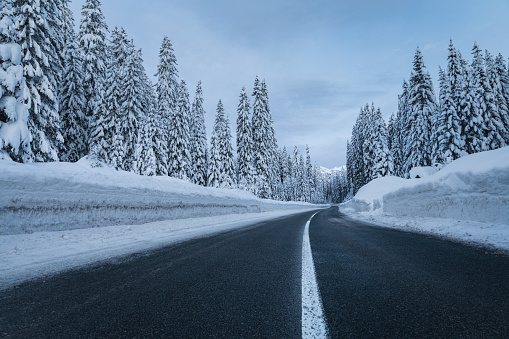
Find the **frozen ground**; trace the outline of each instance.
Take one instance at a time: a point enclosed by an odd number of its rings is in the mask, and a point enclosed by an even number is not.
[[[355,218],[383,224],[401,229],[435,234],[458,240],[509,251],[509,146],[497,150],[466,156],[451,163],[438,172],[421,179],[404,179],[393,177],[387,177],[374,180],[360,189],[353,199],[340,205],[340,210]]]
[[[206,188],[168,177],[145,177],[104,167],[92,168],[86,159],[76,163],[50,163],[20,164],[0,159],[0,290],[30,279],[96,262],[137,252],[141,252],[182,241],[247,226],[253,223],[320,207],[303,203],[288,203],[259,199],[246,191]]]

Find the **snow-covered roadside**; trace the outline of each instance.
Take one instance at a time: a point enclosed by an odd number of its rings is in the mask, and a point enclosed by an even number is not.
[[[486,223],[475,221],[451,219],[447,218],[419,217],[395,215],[383,212],[379,209],[375,211],[361,212],[357,212],[353,209],[340,207],[340,211],[354,219],[361,220],[381,226],[414,232],[438,236],[468,244],[509,252],[509,225],[504,224]]]
[[[469,155],[454,161],[436,173],[419,179],[405,179],[394,177],[377,178],[361,188],[353,199],[340,205],[340,211],[356,218],[400,229],[428,233],[442,236],[455,240],[509,251],[509,146],[496,150]]]
[[[8,288],[27,280],[94,263],[112,258],[155,249],[187,240],[211,235],[248,226],[260,222],[292,214],[300,213],[306,210],[299,209],[258,213],[240,214],[161,221],[132,226],[126,225],[47,232],[38,232],[30,234],[0,235],[0,289]]]
[[[170,177],[147,177],[121,171],[116,171],[108,167],[92,168],[89,161],[83,159],[76,163],[42,163],[20,164],[0,159],[0,235],[101,227],[116,225],[134,225],[157,221],[220,215],[286,210],[305,209],[313,205],[303,203],[281,202],[259,199],[249,192],[238,190],[219,189],[199,186]]]

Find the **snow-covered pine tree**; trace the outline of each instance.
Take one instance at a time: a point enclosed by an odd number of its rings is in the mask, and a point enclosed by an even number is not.
[[[436,140],[437,144],[435,155],[435,162],[440,163],[448,163],[461,157],[466,154],[462,133],[461,97],[463,85],[463,68],[461,59],[453,45],[451,40],[449,46],[448,64],[447,73],[440,70],[443,74],[440,79],[440,107],[437,121],[437,125],[434,130],[437,134]]]
[[[176,109],[178,97],[179,87],[178,79],[177,62],[171,42],[169,38],[165,36],[162,42],[159,53],[159,62],[157,68],[157,72],[156,76],[158,77],[156,88],[159,118],[162,124],[165,128],[165,132],[163,141],[166,145],[168,154],[167,159],[167,171],[168,175],[171,175],[169,160],[170,154],[169,148],[171,123],[173,113]],[[162,172],[160,165],[164,159],[161,157],[157,157],[159,171]]]
[[[437,111],[436,101],[431,78],[425,67],[420,49],[417,48],[414,59],[412,76],[411,76],[409,88],[409,102],[411,113],[409,117],[410,129],[406,142],[408,146],[406,156],[406,169],[409,170],[414,167],[419,166],[430,166],[432,163],[432,148],[433,142],[432,127],[434,116]]]
[[[116,131],[110,129],[112,119],[108,116],[108,112],[104,98],[104,93],[100,92],[96,92],[93,100],[98,104],[94,106],[93,118],[90,121],[89,154],[88,158],[92,161],[92,166],[97,167],[103,166],[100,163],[110,163],[110,158],[109,153],[111,149]]]
[[[240,98],[237,110],[237,163],[239,188],[251,191],[253,190],[253,180],[252,176],[253,172],[253,165],[252,150],[253,146],[252,141],[252,128],[249,114],[250,108],[250,102],[244,86],[241,91]]]
[[[283,195],[283,201],[290,201],[292,197],[292,175],[291,166],[292,168],[291,158],[287,151],[286,146],[284,146],[281,155],[281,172]]]
[[[191,145],[190,149],[192,170],[192,182],[203,186],[207,186],[207,176],[208,158],[207,143],[205,121],[205,111],[203,107],[203,93],[201,84],[201,80],[197,85],[195,97],[191,110]]]
[[[315,190],[313,198],[312,197],[312,202],[317,203],[323,203],[325,202],[324,198],[323,181],[322,175],[319,166],[318,166],[316,161],[315,161],[313,170],[313,174],[315,182]],[[345,189],[349,191],[349,185],[348,187],[346,183],[345,185]]]
[[[295,146],[294,149],[292,161],[292,186],[293,190],[292,195],[292,201],[302,201],[303,193],[303,184],[304,182],[302,178],[303,176],[303,168],[301,168],[299,161],[300,157],[300,153],[297,146]]]
[[[69,43],[68,45],[69,40],[75,40],[77,45],[77,40],[76,33],[74,28],[75,26],[74,15],[70,7],[71,0],[61,0],[61,23],[62,27],[61,27],[63,34],[63,42],[64,40],[62,55],[65,61],[65,54],[67,47],[68,49]]]
[[[207,182],[209,187],[219,188],[220,184],[220,173],[219,152],[218,139],[216,135],[215,128],[212,131],[211,139],[211,143],[209,155],[208,172]]]
[[[48,72],[48,77],[53,84],[55,91],[55,100],[58,113],[60,86],[63,70],[63,65],[66,39],[65,34],[69,32],[64,31],[65,25],[69,24],[69,18],[65,18],[66,22],[64,24],[64,15],[68,15],[70,13],[64,13],[64,0],[46,0],[41,2],[41,6],[43,6],[47,15],[47,21],[49,33],[51,37],[49,43],[51,51],[50,65]]]
[[[111,35],[111,42],[107,49],[108,55],[104,85],[103,104],[104,110],[99,110],[96,112],[102,116],[93,118],[98,119],[105,123],[106,128],[101,136],[102,140],[93,140],[92,143],[102,145],[99,157],[104,161],[117,169],[125,169],[124,165],[126,153],[125,145],[126,139],[123,133],[123,124],[125,119],[123,115],[122,104],[125,99],[123,96],[128,83],[124,81],[122,73],[126,70],[126,62],[128,55],[132,55],[134,47],[129,43],[124,30],[119,30],[116,26]],[[100,129],[104,128],[101,126],[96,126]]]
[[[13,4],[14,26],[17,33],[16,41],[21,47],[21,58],[29,94],[25,101],[29,110],[29,118],[28,123],[31,136],[31,147],[35,161],[58,161],[58,150],[63,140],[60,130],[60,118],[58,114],[58,106],[56,88],[56,71],[52,67],[59,67],[60,61],[54,47],[54,37],[47,20],[54,14],[49,12],[46,3],[42,4],[37,0],[14,0]]]
[[[23,103],[28,94],[23,73],[23,67],[21,61],[21,46],[15,42],[16,34],[13,21],[13,13],[11,3],[7,1],[0,2],[0,159],[9,158],[19,162],[27,162],[31,155],[28,122],[29,115],[27,107]]]
[[[448,50],[448,64],[446,76],[450,93],[450,104],[448,104],[448,109],[454,109],[455,113],[454,116],[461,121],[460,106],[463,84],[464,70],[464,66],[461,59],[461,55],[456,49],[453,45],[451,38]],[[457,121],[455,124],[459,124]]]
[[[353,189],[353,194],[355,194],[361,186],[362,187],[366,183],[364,163],[363,147],[364,143],[364,129],[365,123],[364,123],[366,114],[363,106],[362,107],[354,125],[352,131],[351,148],[352,160],[351,165],[351,169]]]
[[[235,170],[235,163],[232,144],[232,137],[230,129],[229,117],[224,112],[224,108],[220,99],[217,110],[218,113],[216,119],[219,121],[217,130],[219,150],[219,157],[221,168],[220,187],[225,188],[235,188],[236,184],[235,177],[236,177]]]
[[[137,148],[135,169],[135,172],[144,175],[150,176],[157,175],[157,168],[156,153],[160,143],[161,143],[159,126],[156,113],[156,99],[153,85],[145,71],[142,72],[141,85],[144,98],[143,102],[144,112],[139,123],[139,128]]]
[[[509,72],[507,67],[503,56],[499,53],[495,60],[494,69],[498,76],[499,81],[497,84],[495,91],[495,97],[499,108],[499,112],[503,122],[505,129],[509,131]],[[506,144],[509,144],[509,140],[506,140]]]
[[[213,187],[228,188],[235,188],[235,173],[233,152],[233,148],[231,142],[232,138],[229,125],[228,118],[225,114],[222,102],[219,99],[214,127],[211,140],[211,145],[209,169],[209,186]]]
[[[85,116],[89,121],[89,125],[93,128],[97,129],[100,122],[96,121],[104,108],[103,95],[107,61],[106,34],[108,29],[101,8],[101,4],[99,0],[87,0],[82,7],[79,37],[79,41],[80,49],[83,55],[83,73],[84,79],[83,83],[85,95]],[[87,140],[90,145],[94,144],[102,149],[97,151],[102,158],[106,152],[101,148],[108,145],[99,146],[100,142],[96,140],[91,141]],[[97,131],[90,131],[86,134],[90,136],[98,136]]]
[[[408,154],[408,147],[407,142],[410,129],[410,120],[409,89],[408,83],[404,79],[402,87],[402,93],[398,97],[398,105],[397,120],[396,124],[398,127],[399,149],[395,149],[392,151],[395,171],[395,175],[401,177],[405,177],[409,170],[406,167],[406,160],[405,155]]]
[[[65,50],[65,59],[60,96],[60,114],[62,122],[63,146],[60,153],[62,161],[75,162],[88,154],[87,136],[88,122],[85,116],[85,103],[84,98],[82,58],[81,54],[78,48],[77,41],[75,34],[71,32],[66,38],[68,44]]]
[[[458,103],[461,95],[452,93],[460,90],[451,86],[456,86],[454,76],[451,80],[450,74],[456,74],[450,71],[451,64],[447,75],[440,67],[439,73],[440,75],[440,113],[437,120],[437,125],[435,129],[437,136],[436,140],[438,141],[434,148],[434,162],[439,163],[448,163],[461,157],[465,154],[464,147],[461,135],[461,122],[458,113]]]
[[[299,194],[298,195],[298,201],[306,201],[306,187],[307,179],[305,173],[306,172],[304,158],[302,154],[299,154],[298,169],[299,176],[296,179],[296,184],[298,188],[297,190]]]
[[[372,160],[372,164],[371,175],[373,179],[391,175],[393,171],[393,161],[389,150],[387,138],[387,129],[380,110],[379,107],[375,112],[371,120],[372,125],[371,129],[371,134],[368,138],[371,140]]]
[[[252,136],[253,142],[253,162],[256,174],[254,180],[255,192],[259,198],[270,198],[272,195],[270,182],[271,176],[270,159],[273,141],[270,134],[270,121],[265,106],[262,88],[257,76],[256,78],[253,91],[254,101],[252,123],[253,132]]]
[[[353,163],[354,159],[353,158],[354,156],[350,140],[347,140],[346,159],[347,178],[348,184],[348,191],[353,194],[353,176],[354,178],[353,169]]]
[[[399,115],[399,108],[398,112],[391,115],[390,121],[388,125],[388,142],[390,153],[393,163],[393,170],[392,175],[399,176],[403,176],[402,167],[402,161],[403,163],[402,154],[402,140],[401,119]]]
[[[315,193],[316,187],[315,178],[313,170],[313,166],[311,160],[310,152],[309,147],[310,146],[306,145],[306,157],[305,172],[305,176],[307,180],[306,185],[306,201],[311,202],[312,198]]]
[[[157,169],[155,153],[156,144],[154,137],[156,134],[156,121],[154,121],[154,104],[151,102],[148,112],[144,115],[139,123],[139,135],[136,158],[137,163],[135,167],[137,173],[148,176],[152,176],[156,175],[156,169]]]
[[[123,165],[125,157],[125,142],[123,136],[122,130],[122,126],[118,125],[114,125],[111,133],[113,138],[112,143],[108,150],[109,165],[116,169],[123,169]]]
[[[274,121],[270,109],[268,92],[267,85],[264,79],[261,83],[260,88],[263,108],[267,123],[268,153],[268,166],[269,184],[271,188],[271,198],[278,200],[280,199],[277,187],[278,167],[278,154],[277,150],[278,150],[276,135],[274,125]]]
[[[362,146],[363,152],[363,165],[365,180],[365,184],[372,180],[376,178],[374,175],[373,170],[375,166],[374,161],[375,153],[375,146],[373,142],[372,137],[374,134],[373,127],[374,129],[375,109],[373,102],[370,110],[368,103],[366,105],[364,111],[365,113],[363,122],[364,122],[362,131],[364,142]]]
[[[168,163],[169,161],[168,175],[179,179],[188,180],[191,172],[189,148],[190,138],[189,126],[190,120],[190,113],[189,94],[184,80],[182,80],[179,89],[177,106],[170,118],[169,131],[169,145],[168,143],[169,154]]]
[[[481,118],[481,137],[482,151],[484,151],[496,149],[505,145],[504,136],[502,129],[503,127],[499,119],[494,97],[490,82],[487,76],[485,68],[484,58],[480,49],[475,42],[472,51],[473,56],[472,65],[473,76],[475,92],[474,93],[475,106],[479,112],[478,114]]]
[[[476,91],[475,82],[472,69],[463,58],[461,60],[463,67],[463,86],[462,88],[460,105],[462,125],[462,133],[461,131],[462,140],[465,146],[465,151],[469,154],[480,152],[483,150],[482,138],[483,140],[482,131],[482,120],[476,99]]]
[[[117,121],[124,144],[124,156],[122,168],[127,171],[133,171],[136,160],[136,151],[138,139],[139,127],[139,122],[148,111],[148,107],[146,99],[146,92],[143,83],[145,75],[141,50],[137,50],[128,56],[123,66],[120,71],[121,90],[120,97],[120,121]]]
[[[506,99],[505,99],[503,87],[502,87],[500,74],[504,74],[503,70],[498,70],[496,62],[492,55],[486,49],[485,54],[485,58],[486,74],[492,93],[494,103],[492,113],[492,119],[497,130],[497,134],[500,138],[493,147],[505,147],[509,142],[509,131],[506,126],[506,121],[509,120],[507,105]]]

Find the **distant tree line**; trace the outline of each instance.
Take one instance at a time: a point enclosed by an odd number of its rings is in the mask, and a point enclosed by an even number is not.
[[[362,108],[352,131],[352,136],[347,145],[347,187],[351,194],[355,194],[363,185],[376,178],[391,175],[408,178],[411,169],[420,166],[442,166],[465,155],[495,149],[509,145],[509,74],[505,58],[500,53],[496,57],[486,50],[483,54],[476,42],[472,50],[472,61],[470,65],[450,41],[448,52],[448,65],[446,70],[439,68],[439,101],[437,102],[431,78],[425,67],[422,55],[418,48],[415,54],[410,80],[403,82],[403,90],[399,97],[397,113],[393,114],[386,126],[380,110],[368,105]]]

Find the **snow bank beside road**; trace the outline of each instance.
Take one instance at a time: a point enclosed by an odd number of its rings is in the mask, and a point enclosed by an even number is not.
[[[284,210],[306,209],[313,205],[301,203],[287,203],[259,199],[250,193],[240,190],[228,190],[203,187],[170,177],[147,177],[121,171],[116,171],[108,167],[92,168],[88,160],[83,159],[76,163],[42,163],[20,164],[5,160],[0,160],[0,235],[76,229],[117,225],[133,225],[164,220],[232,214]]]
[[[435,174],[421,179],[405,179],[390,177],[376,179],[361,188],[355,198],[339,206],[341,210],[353,216],[384,223],[393,224],[400,228],[419,230],[448,236],[455,239],[509,249],[509,146],[500,149],[466,156],[451,163]]]

